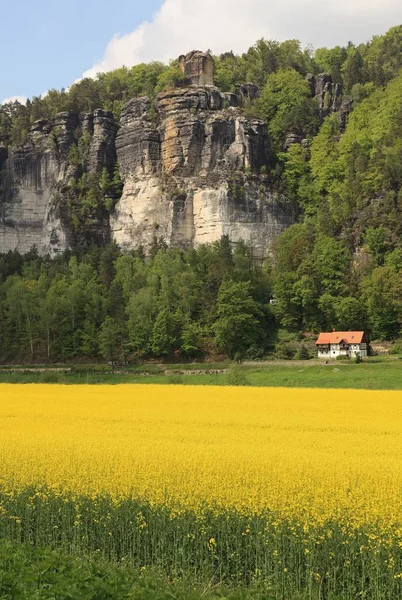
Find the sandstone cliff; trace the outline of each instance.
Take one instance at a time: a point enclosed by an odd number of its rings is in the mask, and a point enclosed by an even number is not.
[[[21,148],[0,152],[0,251],[17,250],[21,253],[26,253],[35,245],[40,253],[53,255],[72,247],[81,241],[79,233],[71,224],[66,205],[69,199],[66,191],[70,181],[77,176],[77,167],[70,162],[69,153],[72,146],[76,144],[78,136],[87,135],[88,142],[82,167],[89,172],[99,171],[105,166],[110,167],[116,161],[115,142],[116,128],[112,114],[99,110],[92,115],[84,114],[60,113],[50,121],[43,120],[35,123],[29,133],[29,141]],[[108,228],[102,223],[94,223],[94,241],[101,243],[109,238]]]
[[[193,86],[163,93],[158,96],[156,106],[157,118],[153,122],[149,116],[151,105],[147,98],[134,99],[126,105],[122,113],[121,126],[116,141],[117,155],[124,184],[123,195],[111,217],[112,237],[124,248],[130,249],[136,244],[149,245],[154,235],[162,236],[169,245],[183,248],[217,240],[226,233],[233,242],[243,239],[250,243],[256,256],[265,256],[271,240],[293,222],[292,208],[286,200],[272,193],[265,177],[257,175],[267,167],[270,154],[266,124],[258,120],[246,120],[240,110],[229,105],[231,100],[214,88]]]
[[[222,93],[212,86],[193,85],[159,94],[154,105],[148,98],[135,98],[123,108],[118,128],[111,114],[100,110],[91,115],[58,114],[53,120],[36,122],[29,133],[29,142],[23,147],[1,152],[0,252],[16,249],[25,254],[34,244],[41,254],[53,254],[84,243],[84,239],[103,244],[112,238],[126,250],[142,244],[147,250],[155,235],[171,246],[185,248],[216,240],[226,233],[234,243],[242,238],[252,246],[257,256],[265,256],[273,238],[294,221],[293,209],[285,199],[274,194],[264,173],[270,159],[269,143],[266,125],[260,120],[246,120],[238,106],[241,102],[240,95]],[[117,159],[123,184],[122,196],[109,215],[96,213],[84,231],[79,227],[80,214],[73,219],[70,183],[80,176],[79,169],[89,174],[100,173],[104,167],[111,171]],[[80,168],[71,161],[71,148],[80,144],[83,138],[86,147]]]
[[[256,257],[266,257],[271,241],[295,220],[294,207],[283,197],[274,192],[267,173],[272,160],[266,123],[245,118],[241,106],[258,95],[258,88],[250,84],[238,86],[236,93],[221,93],[213,84],[214,66],[210,54],[193,52],[179,58],[179,63],[185,78],[184,86],[159,94],[154,102],[145,97],[133,99],[124,106],[118,124],[110,112],[98,110],[91,114],[60,113],[50,120],[38,121],[31,127],[26,145],[8,151],[0,146],[0,253],[15,249],[24,254],[34,245],[41,254],[53,254],[89,243],[103,244],[113,239],[126,250],[141,246],[148,249],[155,236],[173,247],[185,248],[216,240],[227,234],[233,243],[242,239],[249,243]],[[312,93],[317,99],[321,116],[332,110],[341,111],[343,104],[341,89],[332,84],[327,75],[311,79]],[[101,197],[94,191],[104,170],[111,174],[117,163],[123,186],[119,194],[107,192]],[[290,136],[288,145],[302,141]]]

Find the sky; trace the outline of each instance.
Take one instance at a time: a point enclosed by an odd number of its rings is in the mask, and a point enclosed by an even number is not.
[[[240,54],[262,37],[279,40],[299,39],[303,46],[310,44],[314,47],[345,45],[349,40],[357,44],[384,33],[392,26],[402,24],[402,0],[113,0],[71,0],[67,3],[50,0],[15,0],[2,5],[1,27],[2,57],[0,63],[0,104],[16,97],[22,99],[43,94],[49,89],[67,87],[83,76],[95,77],[98,72],[155,60],[167,61],[193,49],[210,50],[216,54],[231,50]]]

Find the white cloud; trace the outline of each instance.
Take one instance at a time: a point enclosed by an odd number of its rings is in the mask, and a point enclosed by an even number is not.
[[[303,45],[311,44],[315,47],[345,44],[350,40],[356,43],[367,41],[374,35],[384,33],[389,27],[402,23],[402,5],[400,0],[327,0],[201,0],[164,0],[161,7],[151,20],[143,23],[132,32],[126,35],[116,34],[107,45],[103,58],[84,73],[83,77],[93,77],[99,72],[105,72],[124,65],[128,66],[153,60],[167,61],[193,49],[205,50],[209,48],[216,54],[230,50],[242,53],[259,38],[276,39],[280,41],[287,39],[300,39]]]
[[[12,97],[5,98],[0,104],[5,105],[3,104],[11,103],[15,101],[17,101],[21,103],[22,104],[26,104],[27,100],[27,97],[23,96],[10,96]]]

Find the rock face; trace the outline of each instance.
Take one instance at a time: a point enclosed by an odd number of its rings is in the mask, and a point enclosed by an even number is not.
[[[76,245],[79,241],[79,235],[71,228],[66,211],[66,188],[70,180],[76,176],[76,169],[69,159],[69,151],[77,142],[77,135],[88,142],[82,161],[85,170],[89,173],[102,171],[103,166],[113,166],[116,159],[115,142],[116,127],[111,113],[99,110],[91,114],[76,115],[68,112],[60,113],[49,121],[45,120],[37,121],[30,130],[28,143],[21,148],[12,149],[9,153],[3,153],[3,159],[0,163],[0,252],[15,250],[25,254],[35,245],[41,255],[48,254],[52,256]],[[102,238],[106,240],[109,235],[104,231]],[[82,133],[88,136],[83,138]]]
[[[242,239],[248,242],[258,258],[266,256],[271,240],[293,222],[293,214],[289,202],[271,192],[265,177],[258,175],[266,170],[270,159],[270,151],[266,124],[261,121],[245,119],[240,110],[233,107],[225,108],[225,97],[214,87],[193,86],[162,93],[158,96],[156,106],[158,118],[155,122],[149,119],[150,101],[146,98],[133,99],[122,110],[121,126],[116,141],[117,155],[124,183],[123,194],[111,219],[112,236],[121,247],[130,249],[139,244],[147,248],[155,235],[164,239],[168,245],[184,248],[218,240],[223,235],[228,235],[233,243]]]
[[[206,53],[199,51],[193,51],[185,55],[180,56],[178,60],[180,68],[185,78],[186,82],[191,85],[206,86],[214,86],[214,75],[215,67],[213,58],[210,53]]]
[[[341,127],[345,128],[347,119],[352,109],[352,98],[343,95],[342,83],[333,83],[332,76],[326,73],[321,73],[316,77],[309,73],[306,78],[310,85],[312,94],[317,101],[320,119],[322,120],[332,113],[337,113],[340,120]]]
[[[122,108],[120,123],[116,124],[111,113],[101,110],[88,114],[61,113],[51,120],[36,121],[29,133],[27,145],[9,151],[0,147],[0,253],[15,249],[25,254],[34,244],[40,253],[54,255],[66,249],[83,245],[87,239],[101,245],[113,238],[124,249],[132,249],[141,245],[146,249],[150,247],[155,237],[174,247],[186,248],[217,240],[226,234],[234,244],[241,239],[249,243],[256,257],[266,257],[272,239],[294,222],[293,205],[273,191],[266,173],[272,160],[266,123],[256,119],[246,119],[240,107],[246,98],[255,99],[260,91],[250,83],[238,87],[236,93],[222,94],[213,84],[214,63],[211,55],[195,51],[179,58],[187,86],[160,93],[154,103],[147,97],[133,99]],[[81,178],[99,177],[105,167],[111,175],[117,160],[123,187],[121,197],[108,217],[90,217],[89,231],[80,229],[80,210],[73,192]]]
[[[66,247],[66,235],[62,228],[56,205],[57,203],[55,192],[59,181],[65,176],[65,162],[62,157],[70,126],[69,120],[70,115],[58,115],[52,124],[44,120],[36,122],[30,131],[30,142],[22,148],[14,149],[3,163],[0,173],[2,183],[0,201],[0,248],[3,252],[15,249],[22,253],[26,252],[35,245],[41,253],[53,253],[53,247]],[[56,140],[52,133],[55,127],[60,128],[60,146],[58,149]]]

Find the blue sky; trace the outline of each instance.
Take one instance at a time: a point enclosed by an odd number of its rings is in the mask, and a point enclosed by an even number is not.
[[[1,36],[2,56],[0,64],[0,102],[5,98],[12,96],[29,96],[42,94],[48,89],[65,87],[78,78],[99,59],[103,56],[106,45],[116,33],[126,34],[135,29],[142,21],[152,18],[152,14],[160,7],[162,0],[92,0],[72,0],[68,2],[49,0],[13,0],[2,3],[1,18]]]
[[[286,39],[299,39],[303,45],[311,44],[315,47],[344,45],[351,41],[358,44],[384,33],[392,26],[402,24],[402,0],[181,0],[72,0],[66,2],[51,0],[7,0],[2,3],[1,20],[0,103],[15,96],[30,97],[43,94],[48,89],[66,87],[82,76],[94,76],[101,71],[108,71],[124,64],[128,66],[152,60],[167,61],[193,49],[211,50],[215,53],[231,50],[241,53],[262,37],[282,41]]]

